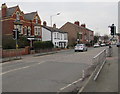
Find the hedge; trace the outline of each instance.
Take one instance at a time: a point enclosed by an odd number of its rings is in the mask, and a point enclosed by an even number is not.
[[[35,41],[33,45],[34,49],[44,49],[53,48],[54,46],[52,42],[50,41]]]

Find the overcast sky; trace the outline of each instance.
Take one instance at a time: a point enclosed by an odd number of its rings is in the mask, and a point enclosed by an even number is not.
[[[80,25],[81,24],[85,23],[87,28],[91,29],[92,30],[96,32],[94,33],[98,33],[102,35],[107,34],[111,33],[110,32],[108,28],[108,26],[114,23],[117,27],[118,25],[118,4],[117,0],[108,0],[112,2],[109,2],[106,0],[106,2],[101,1],[98,2],[94,0],[90,1],[92,2],[87,2],[86,0],[79,2],[76,0],[70,0],[68,3],[68,0],[67,0],[63,2],[55,2],[54,0],[51,2],[46,2],[49,0],[44,0],[44,2],[39,2],[41,1],[34,0],[34,2],[30,1],[31,0],[26,0],[26,2],[21,1],[19,0],[21,2],[16,2],[17,0],[14,0],[14,2],[6,1],[8,0],[4,0],[0,3],[6,3],[8,7],[12,7],[16,5],[19,5],[20,9],[25,13],[36,11],[38,11],[38,13],[42,21],[46,21],[48,26],[50,26],[50,17],[51,15],[55,15],[60,12],[60,15],[58,16],[53,16],[52,22],[56,24],[58,28],[59,28],[67,22],[71,22],[74,23],[74,21],[80,21]]]

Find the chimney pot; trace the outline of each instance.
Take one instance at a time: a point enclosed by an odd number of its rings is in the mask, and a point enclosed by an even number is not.
[[[45,20],[43,23],[44,26],[47,26],[47,24]]]
[[[2,13],[2,17],[5,17],[7,12],[7,7],[5,2],[4,5],[3,3],[1,7]]]
[[[73,23],[79,26],[80,25],[79,21],[76,21]]]
[[[81,24],[82,27],[86,28],[86,25],[85,24]]]

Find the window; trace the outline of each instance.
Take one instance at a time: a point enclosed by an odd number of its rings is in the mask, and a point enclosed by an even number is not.
[[[54,33],[54,39],[56,39],[56,33]]]
[[[14,25],[14,29],[17,29],[17,27],[18,26]]]
[[[29,25],[28,30],[28,36],[32,35],[31,34],[31,27]]]
[[[39,26],[35,26],[34,29],[34,34],[40,36],[40,27]]]
[[[36,25],[38,22],[38,17],[36,15],[35,21],[36,19]]]
[[[67,34],[64,34],[64,40],[67,40]]]
[[[16,20],[20,20],[20,14],[17,10],[16,15]]]
[[[24,30],[24,34],[27,35],[27,27],[25,25]]]
[[[62,39],[62,33],[61,35],[61,41]]]

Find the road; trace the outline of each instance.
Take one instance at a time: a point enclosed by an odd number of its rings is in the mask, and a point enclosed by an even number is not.
[[[56,92],[77,80],[81,78],[82,74],[82,70],[88,67],[92,62],[92,58],[104,49],[107,47],[103,47],[99,48],[89,48],[87,52],[74,52],[74,50],[70,50],[62,51],[58,53],[49,55],[33,57],[32,55],[23,57],[23,59],[14,61],[7,62],[3,64],[2,65],[2,72],[0,75],[2,75],[2,91],[5,92]]]

